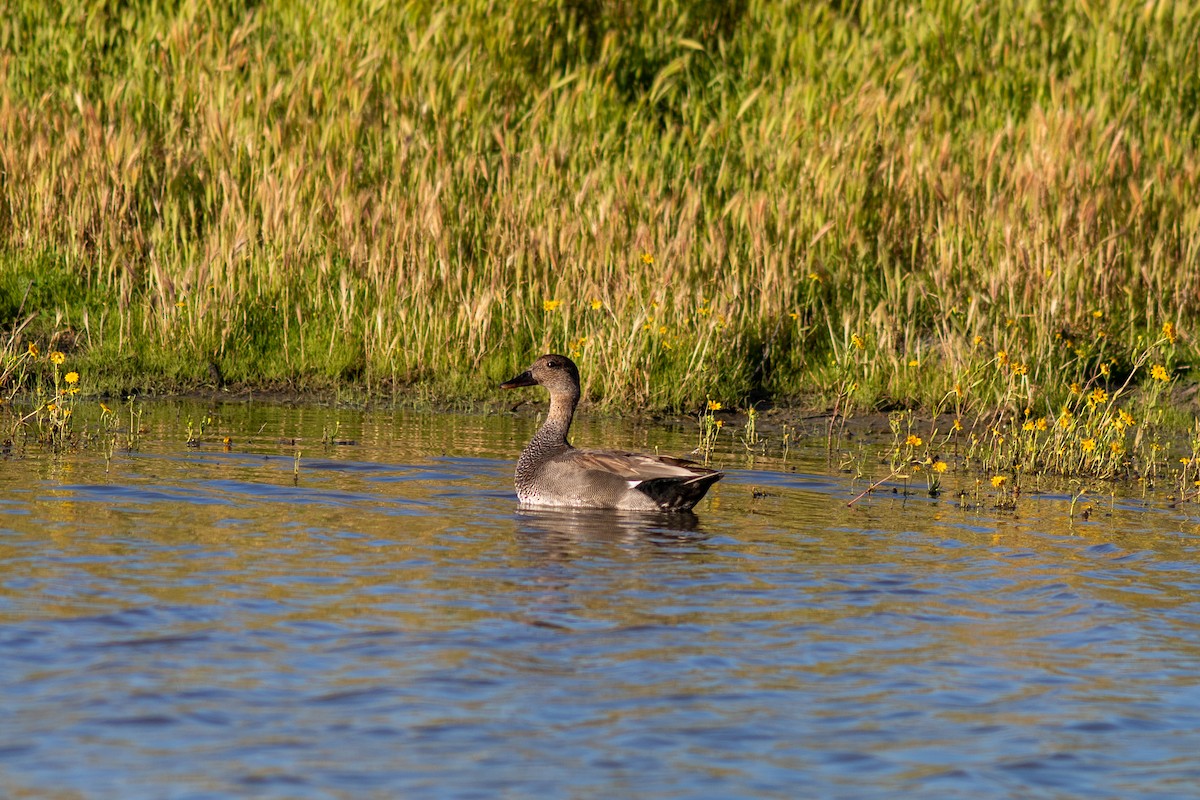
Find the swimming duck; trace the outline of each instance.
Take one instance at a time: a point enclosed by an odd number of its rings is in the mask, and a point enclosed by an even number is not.
[[[501,385],[505,390],[542,384],[550,393],[550,406],[546,419],[521,454],[515,470],[515,485],[518,498],[522,505],[614,509],[641,511],[686,511],[691,509],[724,474],[683,459],[621,452],[578,450],[568,443],[567,436],[580,395],[580,381],[577,367],[567,356],[548,354],[537,359],[529,369]]]

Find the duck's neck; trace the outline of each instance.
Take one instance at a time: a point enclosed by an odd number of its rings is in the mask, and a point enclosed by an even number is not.
[[[530,460],[538,462],[571,448],[567,436],[579,398],[578,393],[551,394],[550,405],[546,418],[521,455],[521,461]]]

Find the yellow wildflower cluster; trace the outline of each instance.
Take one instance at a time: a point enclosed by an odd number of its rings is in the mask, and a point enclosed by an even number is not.
[[[53,348],[46,353],[45,360],[52,368],[52,384],[48,386],[38,386],[36,392],[40,402],[34,412],[22,418],[21,424],[31,420],[36,426],[39,440],[56,449],[64,448],[72,441],[71,424],[76,397],[80,392],[80,372],[73,370],[63,373],[62,368],[68,361],[67,354]],[[42,351],[36,344],[29,341],[18,363],[40,359]],[[24,375],[15,380],[19,386]]]

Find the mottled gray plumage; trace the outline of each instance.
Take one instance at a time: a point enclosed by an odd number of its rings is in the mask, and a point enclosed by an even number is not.
[[[526,505],[616,509],[646,511],[683,511],[691,509],[724,474],[683,459],[619,452],[578,450],[569,444],[567,436],[580,395],[580,381],[577,366],[566,356],[549,354],[541,357],[526,371],[501,385],[507,389],[541,384],[550,392],[550,408],[545,420],[520,456],[515,470],[515,485],[519,501]]]

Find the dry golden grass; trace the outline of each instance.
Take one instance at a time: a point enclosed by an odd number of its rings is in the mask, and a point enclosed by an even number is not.
[[[543,350],[570,351],[580,362],[589,398],[601,403],[698,409],[707,396],[732,402],[807,394],[844,407],[941,404],[957,383],[963,412],[1015,402],[1009,383],[977,368],[1001,350],[1026,369],[1020,402],[1059,406],[1070,383],[1091,381],[1103,363],[1121,380],[1167,322],[1180,328],[1175,367],[1195,353],[1188,324],[1200,300],[1200,12],[1186,4],[950,3],[824,3],[642,4],[222,3],[193,0],[172,11],[152,3],[47,6],[25,0],[0,25],[0,303],[12,323],[39,314],[13,343],[63,347],[115,386],[183,388],[211,381],[212,367],[236,383],[431,392],[446,400],[477,397]]]

